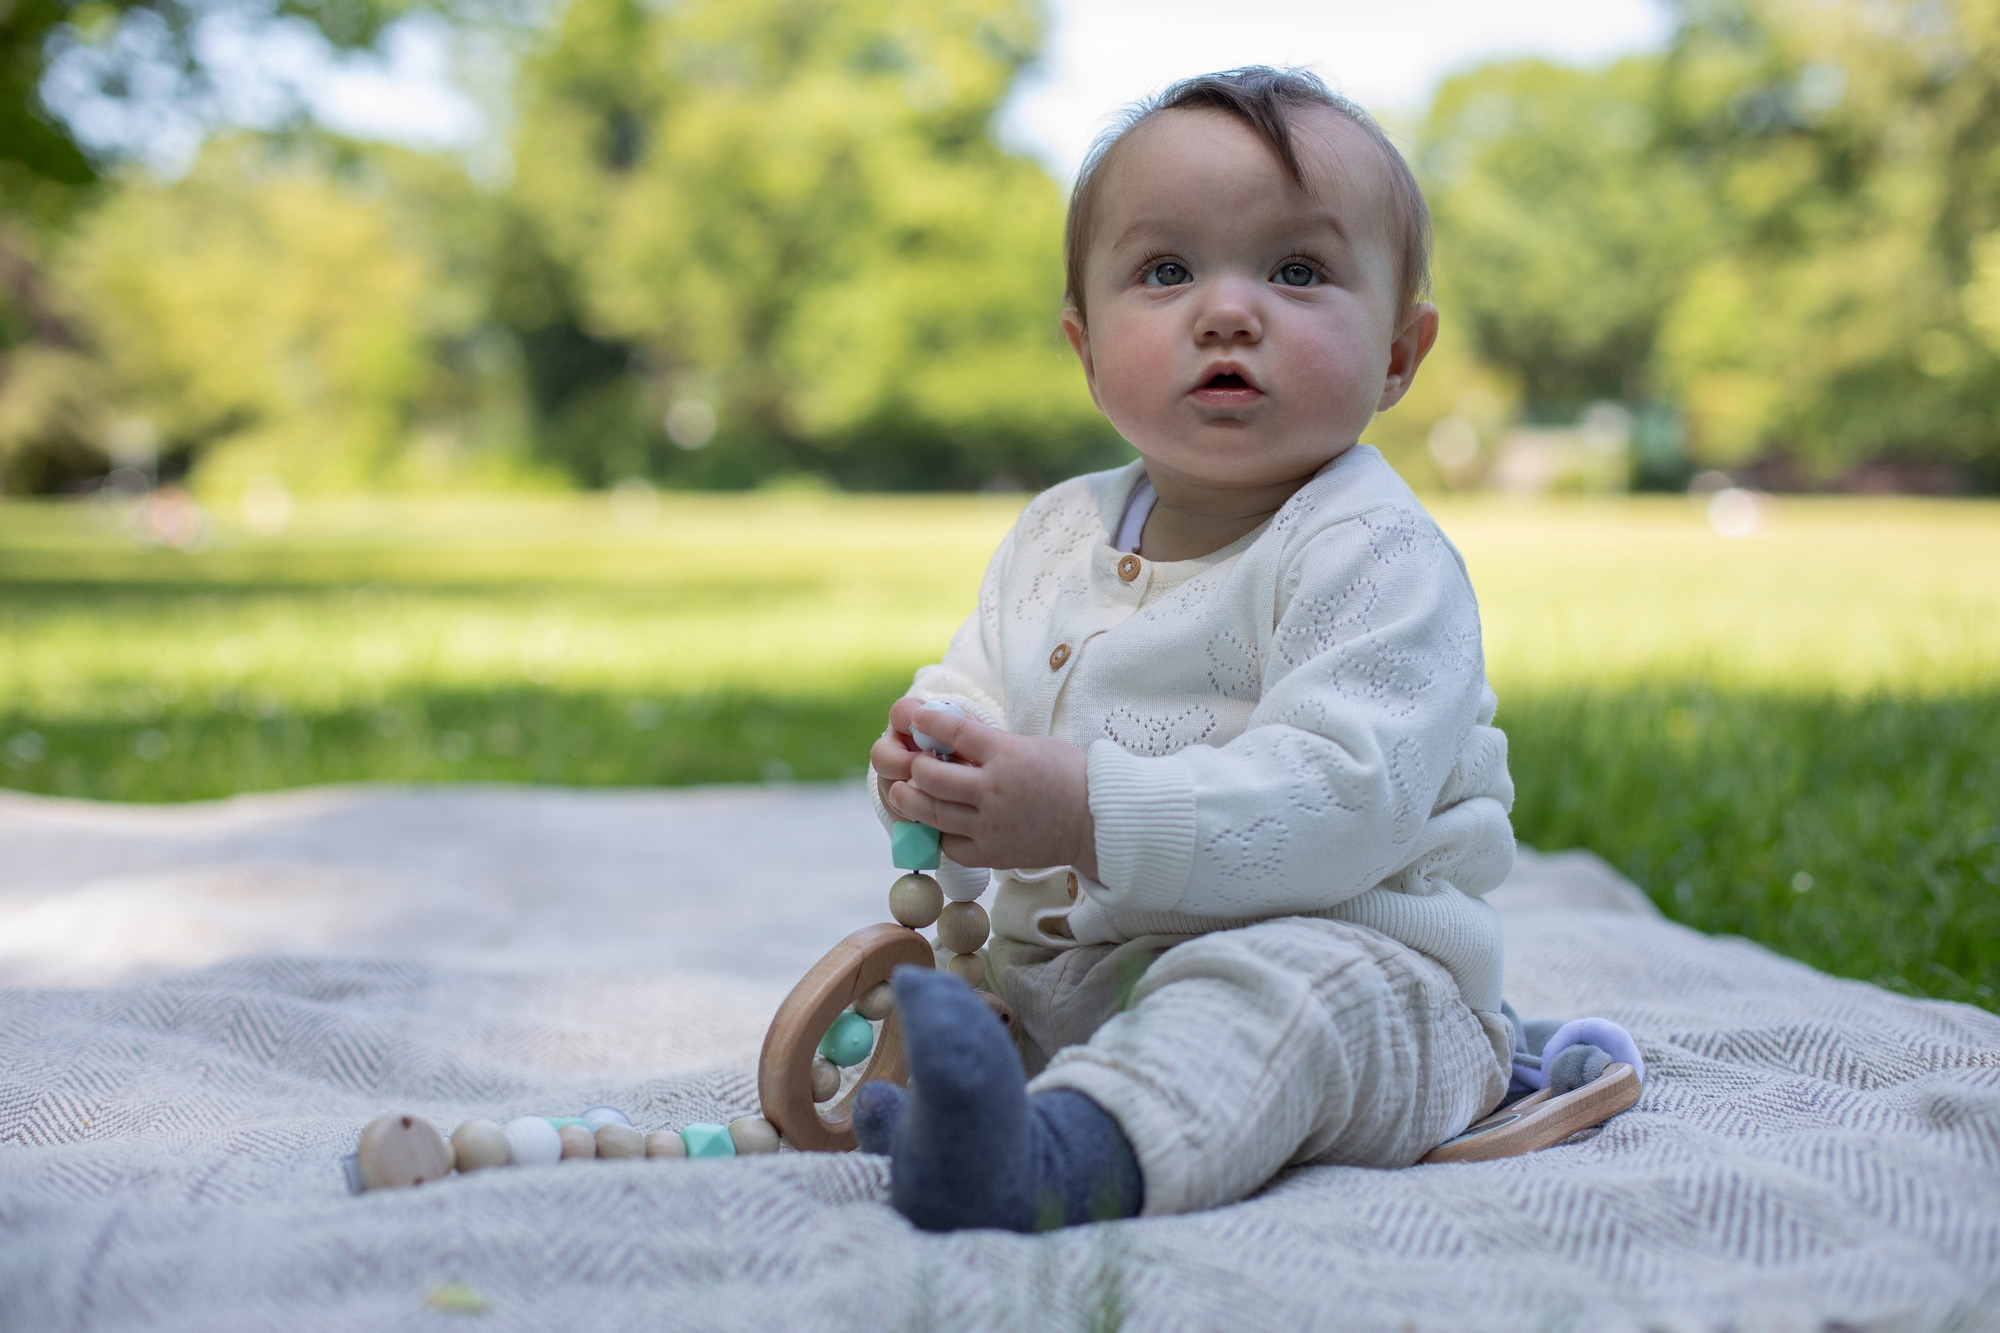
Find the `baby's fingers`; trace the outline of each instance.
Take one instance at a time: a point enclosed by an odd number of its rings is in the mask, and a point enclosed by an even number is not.
[[[977,827],[978,812],[968,806],[938,799],[903,781],[892,786],[889,804],[892,810],[906,819],[925,824],[948,834],[970,834]]]
[[[912,759],[910,784],[936,799],[977,808],[986,780],[981,769],[968,765],[950,763],[926,754],[919,754]]]
[[[890,781],[908,781],[912,775],[911,765],[918,752],[911,748],[905,739],[891,730],[879,738],[870,751],[870,765],[876,774]]]

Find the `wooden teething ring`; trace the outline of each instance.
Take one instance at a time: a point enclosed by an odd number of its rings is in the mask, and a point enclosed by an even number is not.
[[[888,981],[897,966],[934,967],[932,945],[916,931],[894,923],[880,923],[852,933],[831,950],[795,985],[768,1028],[759,1060],[759,1094],[763,1114],[793,1148],[804,1151],[845,1152],[858,1146],[851,1122],[852,1102],[861,1082],[880,1078],[901,1084],[908,1078],[901,1046],[900,1017],[893,1009],[884,1021],[861,1077],[845,1095],[821,1107],[812,1101],[810,1072],[818,1044],[837,1016],[879,984]]]

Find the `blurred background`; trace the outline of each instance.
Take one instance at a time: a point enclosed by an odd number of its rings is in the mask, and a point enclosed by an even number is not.
[[[1058,333],[1063,194],[1085,148],[1119,105],[1182,75],[1248,61],[1307,64],[1378,112],[1411,159],[1435,209],[1442,338],[1410,398],[1368,434],[1430,503],[1474,568],[1529,842],[1597,849],[1689,924],[1744,933],[1836,972],[1995,1008],[2000,979],[2000,298],[2000,0],[1413,0],[1400,4],[1067,0],[0,0],[0,784],[69,796],[160,802],[347,779],[618,784],[857,777],[887,703],[968,610],[983,562],[1030,490],[1131,456],[1092,408]]]

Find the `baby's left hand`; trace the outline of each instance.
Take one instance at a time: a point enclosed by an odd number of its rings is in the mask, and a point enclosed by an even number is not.
[[[917,727],[953,748],[956,763],[919,753],[911,762],[911,778],[891,784],[885,798],[893,814],[940,829],[944,854],[963,866],[1000,868],[1070,865],[1095,879],[1094,825],[1088,808],[1086,755],[1064,741],[1046,737],[1021,737],[904,697],[890,709],[892,730],[906,735]]]

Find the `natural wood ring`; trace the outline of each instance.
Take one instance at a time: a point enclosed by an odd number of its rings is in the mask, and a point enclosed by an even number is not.
[[[888,980],[898,966],[934,967],[932,945],[917,932],[894,923],[880,923],[855,932],[836,945],[797,984],[777,1012],[766,1034],[759,1061],[759,1090],[762,1112],[792,1147],[803,1151],[842,1152],[858,1146],[851,1122],[851,1105],[861,1082],[881,1078],[901,1084],[908,1078],[901,1047],[900,1017],[893,1008],[882,1026],[861,1078],[847,1094],[823,1108],[811,1098],[811,1067],[819,1042],[838,1015],[874,987]]]

